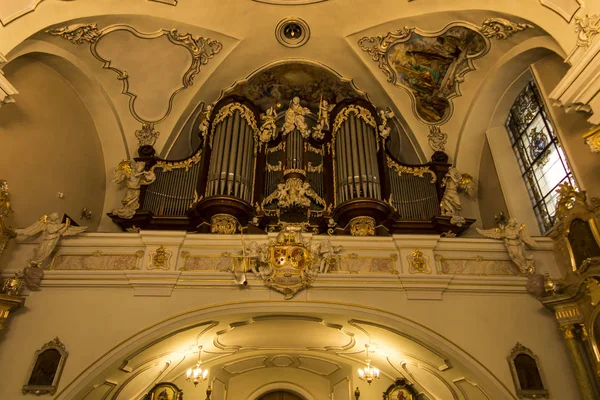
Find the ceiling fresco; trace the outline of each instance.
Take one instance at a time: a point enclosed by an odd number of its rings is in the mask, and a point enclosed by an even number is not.
[[[452,110],[450,99],[460,95],[459,86],[466,74],[474,69],[473,60],[486,54],[489,49],[486,39],[478,32],[466,26],[449,26],[439,34],[431,34],[420,32],[413,28],[405,28],[385,36],[369,37],[362,38],[359,42],[361,49],[379,57],[380,66],[386,74],[389,82],[408,90],[414,100],[413,108],[418,118],[429,124],[438,124],[444,122],[451,116]]]
[[[356,87],[350,79],[340,77],[334,72],[329,70],[324,66],[318,66],[313,63],[305,63],[295,60],[281,63],[263,69],[246,79],[236,82],[232,88],[226,90],[224,95],[234,94],[246,97],[263,111],[275,104],[286,102],[296,96],[300,97],[304,101],[317,108],[322,98],[327,100],[332,104],[348,98],[361,98],[366,99],[367,95]]]
[[[487,18],[480,28],[465,22],[454,22],[437,32],[425,32],[418,29],[405,27],[393,32],[388,32],[385,36],[363,37],[358,42],[360,49],[367,52],[386,76],[388,82],[405,89],[411,96],[414,114],[424,123],[434,125],[442,124],[452,116],[453,110],[452,98],[460,96],[460,86],[468,73],[475,70],[474,60],[483,57],[490,49],[490,38],[507,39],[518,32],[534,26],[522,23],[514,23],[501,18]]]

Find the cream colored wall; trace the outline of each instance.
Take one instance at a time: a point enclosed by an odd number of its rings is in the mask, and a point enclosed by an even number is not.
[[[442,301],[407,300],[404,294],[396,291],[363,290],[359,288],[348,290],[311,290],[303,292],[292,302],[281,302],[282,296],[259,287],[241,291],[236,287],[229,289],[176,289],[170,297],[135,297],[131,289],[67,287],[58,288],[46,287],[40,292],[32,293],[28,296],[25,309],[15,313],[0,343],[0,365],[10,365],[0,376],[0,399],[18,399],[35,350],[56,336],[66,345],[69,355],[60,385],[61,390],[101,356],[119,343],[146,328],[183,312],[231,302],[243,302],[250,308],[252,301],[279,301],[269,303],[279,307],[304,304],[317,310],[319,302],[362,305],[377,320],[377,312],[368,310],[372,307],[394,313],[423,325],[454,343],[480,362],[514,393],[513,385],[506,358],[513,346],[519,342],[531,348],[540,358],[543,377],[553,398],[562,399],[575,399],[578,393],[575,381],[561,336],[551,313],[544,311],[538,301],[526,294],[515,295],[505,294],[445,294]],[[190,383],[184,390],[193,390]]]
[[[12,62],[4,68],[3,72],[19,89],[18,101],[8,107],[0,107],[0,145],[2,149],[0,159],[0,178],[8,181],[14,209],[13,224],[18,227],[24,227],[32,223],[42,215],[54,212],[66,213],[81,225],[87,225],[92,232],[98,226],[103,208],[105,189],[104,159],[94,124],[86,107],[72,87],[56,72],[44,64],[30,57],[22,57]],[[78,219],[84,205],[94,213],[91,221]],[[57,192],[64,192],[64,199],[57,198]]]
[[[546,100],[547,107],[554,125],[558,132],[562,144],[574,174],[581,189],[588,191],[588,195],[592,197],[600,197],[600,157],[590,151],[589,146],[585,144],[581,136],[593,127],[587,121],[589,114],[581,112],[573,112],[567,113],[564,108],[553,106]],[[532,71],[539,86],[540,91],[543,95],[547,99],[550,93],[569,69],[568,64],[564,63],[558,55],[552,55],[538,61],[531,66]]]
[[[480,213],[481,223],[484,229],[489,229],[497,226],[494,218],[495,215],[501,212],[508,216],[508,209],[505,201],[504,196],[487,138],[483,148],[479,170],[478,193],[478,202]]]

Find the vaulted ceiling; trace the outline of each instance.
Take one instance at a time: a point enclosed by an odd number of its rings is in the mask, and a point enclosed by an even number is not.
[[[230,86],[275,63],[299,62],[324,68],[367,94],[374,105],[393,108],[407,137],[407,162],[426,162],[433,152],[428,143],[429,126],[439,124],[449,136],[445,150],[461,169],[476,177],[487,126],[502,93],[532,62],[553,52],[563,56],[572,48],[576,37],[568,22],[579,8],[578,1],[524,1],[510,0],[486,4],[485,9],[478,2],[467,0],[448,2],[392,0],[333,0],[313,1],[291,0],[204,0],[200,6],[197,2],[171,0],[99,1],[20,0],[0,5],[0,52],[6,54],[9,62],[4,69],[9,82],[19,71],[15,62],[19,59],[49,68],[64,80],[66,86],[51,93],[38,93],[39,86],[17,85],[16,102],[0,109],[1,132],[20,124],[19,107],[52,107],[52,102],[65,100],[64,91],[75,91],[87,110],[96,132],[82,123],[81,127],[99,140],[98,150],[104,163],[94,196],[104,199],[102,208],[95,206],[97,215],[106,213],[118,203],[115,186],[99,181],[109,182],[115,165],[122,159],[135,156],[137,147],[136,130],[140,130],[143,122],[153,122],[160,135],[155,145],[158,154],[165,157],[200,103],[212,103]],[[414,28],[413,37],[403,45],[391,46],[384,58],[399,76],[391,79],[373,53],[359,43],[363,37],[376,39],[406,28]],[[309,40],[301,47],[285,47],[276,38],[276,26],[287,17],[301,18],[310,28]],[[420,89],[441,91],[450,78],[451,89],[444,94],[450,105],[442,110],[443,117],[428,119],[419,111]],[[522,27],[504,37],[493,32],[483,35],[487,18],[499,18]],[[47,120],[47,132],[60,132],[62,122]],[[105,217],[92,223],[102,229],[114,229]],[[21,170],[43,174],[39,168],[24,162]],[[16,171],[3,178],[13,182],[24,179]],[[80,203],[85,201],[80,193],[71,197]],[[49,152],[58,150],[46,139]],[[16,184],[18,192],[27,185]],[[417,74],[419,82],[410,81]]]

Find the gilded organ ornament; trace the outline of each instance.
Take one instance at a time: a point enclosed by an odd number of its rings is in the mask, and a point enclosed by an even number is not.
[[[157,269],[168,270],[170,266],[169,265],[170,260],[172,255],[172,253],[163,246],[161,245],[157,250],[151,253],[150,258],[151,262],[148,266],[148,269]]]
[[[2,288],[0,292],[10,296],[14,296],[18,295],[23,283],[23,275],[21,271],[17,271],[12,278],[5,278]]]
[[[291,224],[284,224],[274,241],[262,244],[252,241],[244,251],[244,258],[248,260],[249,268],[257,278],[261,279],[267,287],[284,295],[286,300],[293,298],[297,293],[310,287],[319,273],[327,273],[331,267],[337,263],[337,255],[341,249],[337,246],[333,246],[327,240],[314,244],[304,242],[302,236],[303,226]]]
[[[421,250],[415,249],[411,254],[407,256],[407,260],[409,264],[409,273],[414,274],[418,273],[431,274],[431,269],[429,265],[429,258],[425,256]]]
[[[370,217],[362,216],[364,217],[357,217],[350,220],[349,224],[350,232],[352,236],[375,236],[375,219]]]
[[[277,117],[276,106],[271,106],[266,110],[265,114],[261,114],[260,116],[262,123],[260,127],[259,134],[259,139],[261,144],[265,144],[272,140],[276,138],[277,134],[276,119]]]
[[[222,234],[234,234],[237,232],[240,225],[237,219],[231,215],[225,214],[215,214],[211,219],[211,233]]]

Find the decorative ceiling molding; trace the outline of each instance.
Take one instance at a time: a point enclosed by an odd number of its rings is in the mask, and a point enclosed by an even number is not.
[[[88,43],[92,55],[104,64],[102,68],[111,70],[117,74],[117,79],[122,81],[122,94],[129,96],[129,111],[135,119],[142,123],[157,124],[168,117],[172,109],[175,96],[181,91],[193,85],[194,78],[200,71],[202,65],[206,65],[211,58],[222,50],[222,45],[219,41],[199,36],[194,37],[189,33],[180,33],[175,29],[163,29],[153,32],[141,32],[129,25],[122,24],[112,25],[98,30],[96,23],[82,23],[46,30],[47,34],[61,37],[76,45]],[[97,45],[103,38],[112,33],[119,31],[129,32],[139,39],[155,39],[166,36],[173,45],[181,46],[189,52],[192,58],[191,64],[181,78],[181,85],[173,91],[169,97],[167,111],[159,118],[152,120],[147,120],[141,117],[135,109],[135,102],[138,96],[129,90],[129,76],[127,72],[112,65],[113,61],[105,58],[98,53]]]
[[[12,96],[19,93],[16,89],[4,76],[3,72],[0,70],[0,108],[4,104],[12,103],[15,101]],[[6,57],[0,52],[0,69],[4,65],[7,61]]]
[[[11,22],[35,10],[37,7],[43,0],[27,0],[23,1],[15,0],[10,1],[1,2],[0,9],[0,23],[4,26],[8,25]]]
[[[417,28],[405,27],[396,31],[390,32],[383,36],[363,37],[358,42],[360,49],[368,53],[385,75],[388,82],[407,91],[411,97],[414,115],[422,122],[429,125],[441,125],[453,115],[453,104],[451,99],[461,96],[460,85],[464,80],[465,75],[475,70],[474,60],[484,56],[490,49],[490,39],[507,39],[518,32],[533,27],[532,25],[512,22],[501,18],[487,18],[479,28],[467,22],[454,22],[435,32],[422,31]]]
[[[428,136],[428,143],[432,150],[436,151],[440,151],[445,152],[445,146],[447,142],[448,134],[442,131],[438,125],[430,125],[429,128],[430,132]]]
[[[600,31],[600,15],[596,14],[590,15],[586,14],[581,17],[575,17],[575,31],[578,35],[576,45],[579,47],[587,47],[591,45],[593,39]]]
[[[570,23],[573,17],[582,6],[584,0],[539,0],[542,6],[546,7],[556,13],[564,19],[569,23]]]
[[[288,17],[279,22],[275,29],[275,35],[278,42],[285,47],[294,48],[303,46],[310,38],[310,27],[303,19],[296,17]]]

